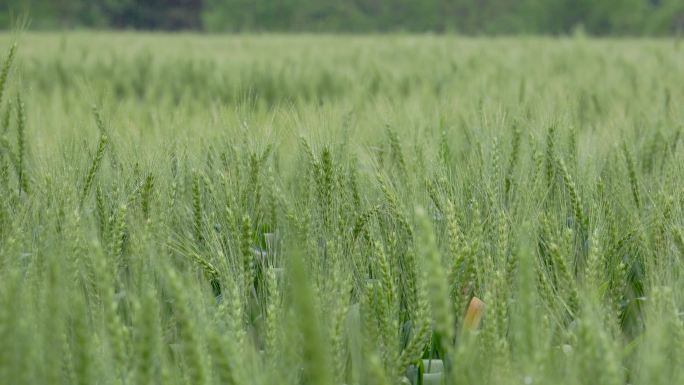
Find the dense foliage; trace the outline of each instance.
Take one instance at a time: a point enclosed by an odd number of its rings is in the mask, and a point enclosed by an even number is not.
[[[29,34],[13,47],[11,36],[1,35],[0,79],[0,384],[416,384],[420,383],[473,384],[602,384],[667,385],[684,383],[684,159],[683,145],[684,49],[676,40],[462,39],[429,36],[345,37],[282,36],[206,37],[193,35]],[[482,322],[464,321],[467,305],[474,296],[486,303]]]
[[[195,29],[213,31],[341,31],[350,32],[373,31],[447,31],[471,34],[503,34],[522,33],[567,34],[578,28],[583,28],[592,34],[604,35],[609,34],[673,34],[684,30],[684,2],[676,0],[419,0],[141,0],[6,0],[8,8],[19,14],[28,11],[34,28],[76,27],[158,29]],[[0,28],[10,25],[10,15],[0,8]]]

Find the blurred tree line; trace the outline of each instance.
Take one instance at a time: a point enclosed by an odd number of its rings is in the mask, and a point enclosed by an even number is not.
[[[13,14],[30,14],[31,28],[38,29],[71,28],[121,28],[159,30],[253,31],[314,31],[337,32],[402,31],[421,32],[428,31],[473,34],[555,34],[568,33],[579,27],[595,35],[652,35],[678,33],[684,29],[684,0],[0,0],[0,28],[10,28]]]

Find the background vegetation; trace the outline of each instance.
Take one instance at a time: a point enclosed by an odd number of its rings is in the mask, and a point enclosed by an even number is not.
[[[663,35],[679,33],[684,29],[684,2],[676,0],[429,0],[236,0],[4,0],[5,5],[0,4],[0,28],[7,28],[11,23],[10,13],[5,13],[5,9],[13,10],[15,14],[29,13],[32,21],[31,26],[37,29],[72,28],[117,28],[222,31],[295,31],[368,32],[372,31],[455,32],[469,34],[567,34],[580,27],[596,35]]]
[[[68,33],[23,35],[16,50],[13,36],[0,35],[4,54],[0,87],[0,384],[420,384],[421,357],[442,359],[443,371],[424,380],[453,384],[587,384],[675,384],[684,382],[684,190],[682,145],[684,50],[678,40],[466,39],[448,37],[218,36]],[[462,327],[467,302],[475,295],[487,303],[481,326],[473,332]]]

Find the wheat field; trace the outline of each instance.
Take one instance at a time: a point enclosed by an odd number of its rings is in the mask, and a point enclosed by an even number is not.
[[[684,150],[684,48],[678,39],[474,38],[427,35],[213,35],[71,32],[0,34],[0,384],[166,385],[253,384],[368,385],[421,384],[684,384]]]

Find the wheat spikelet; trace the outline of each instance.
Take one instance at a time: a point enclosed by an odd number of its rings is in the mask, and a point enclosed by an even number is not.
[[[91,189],[94,180],[97,172],[100,167],[107,145],[108,141],[108,137],[105,135],[101,135],[99,140],[97,149],[87,174],[86,174],[81,192],[80,199],[81,205],[82,205]]]
[[[17,44],[15,43],[11,45],[11,46],[7,56],[0,71],[0,104],[2,103],[2,99],[6,88],[6,84],[8,77],[17,49]]]
[[[17,102],[17,171],[19,187],[19,194],[29,192],[28,176],[26,172],[26,115],[24,103],[20,94],[18,94],[16,104]]]
[[[438,343],[447,351],[453,342],[454,335],[453,331],[454,319],[452,312],[452,307],[449,301],[449,290],[447,282],[447,278],[441,263],[441,259],[432,226],[424,210],[419,207],[416,211],[417,220],[420,227],[419,239],[418,240],[419,249],[426,264],[426,268],[423,276],[429,295],[434,323],[435,331],[439,336]]]
[[[622,148],[625,160],[627,167],[628,175],[632,193],[633,198],[637,209],[641,209],[642,204],[639,185],[636,173],[636,170],[633,158],[627,146],[624,142]]]

